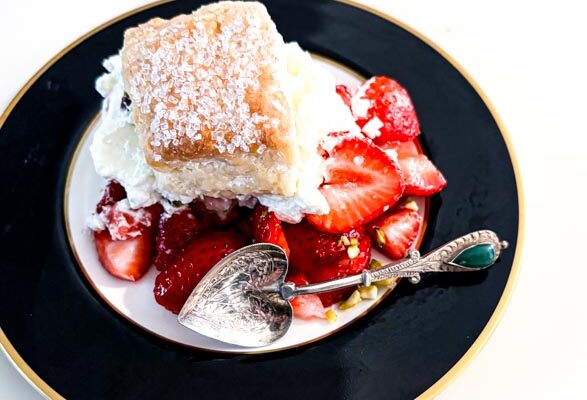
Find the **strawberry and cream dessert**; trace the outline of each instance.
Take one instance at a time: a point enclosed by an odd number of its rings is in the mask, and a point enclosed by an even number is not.
[[[421,131],[414,107],[406,90],[390,77],[378,76],[367,80],[353,95],[295,43],[285,43],[263,5],[253,2],[220,2],[168,20],[156,18],[126,31],[121,51],[104,62],[107,72],[97,80],[96,88],[104,98],[101,120],[90,149],[97,173],[109,181],[89,223],[94,235],[98,256],[105,269],[117,278],[136,282],[152,266],[160,271],[153,285],[156,302],[176,314],[206,272],[227,254],[253,242],[268,242],[282,246],[290,260],[288,279],[298,284],[329,280],[357,273],[378,263],[370,257],[374,246],[393,259],[402,259],[414,243],[422,222],[412,197],[432,195],[443,189],[447,182],[414,142]],[[294,316],[306,319],[332,317],[334,311],[326,309],[343,300],[341,310],[364,298],[373,298],[376,286],[293,298]]]

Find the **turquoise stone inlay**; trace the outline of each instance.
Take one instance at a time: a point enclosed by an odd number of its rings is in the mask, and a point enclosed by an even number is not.
[[[479,244],[465,250],[456,257],[452,262],[459,265],[472,268],[481,268],[489,266],[495,262],[496,252],[492,244]]]

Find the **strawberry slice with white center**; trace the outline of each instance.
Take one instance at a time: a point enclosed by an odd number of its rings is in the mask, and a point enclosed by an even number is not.
[[[405,195],[413,195],[428,196],[439,192],[446,187],[447,183],[443,175],[429,159],[424,154],[412,157],[404,158],[400,158],[399,161],[405,180],[406,185],[405,190]]]
[[[328,156],[325,162],[325,181],[319,189],[329,204],[330,213],[322,215],[307,215],[308,221],[319,230],[332,233],[342,233],[371,221],[396,203],[402,195],[404,184],[399,165],[368,139],[346,134],[331,134],[327,140],[335,144],[325,150]]]
[[[419,231],[422,219],[417,211],[409,209],[400,209],[402,210],[384,214],[370,224],[368,230],[376,247],[380,249],[387,255],[395,260],[401,259],[407,256],[408,251],[414,242]]]

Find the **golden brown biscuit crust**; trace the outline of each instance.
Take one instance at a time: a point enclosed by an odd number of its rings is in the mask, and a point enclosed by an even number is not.
[[[134,119],[149,165],[158,171],[167,171],[180,167],[184,162],[218,158],[236,165],[251,162],[258,158],[262,165],[271,152],[270,160],[287,165],[295,163],[295,156],[292,143],[295,139],[290,106],[279,82],[279,50],[283,40],[262,4],[247,2],[222,2],[200,8],[190,15],[181,15],[169,20],[156,18],[125,32],[122,54],[124,83],[133,104]]]

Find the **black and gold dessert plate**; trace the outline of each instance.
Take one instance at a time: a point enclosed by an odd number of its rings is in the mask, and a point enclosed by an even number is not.
[[[314,343],[280,352],[257,355],[230,355],[185,348],[152,335],[125,320],[100,299],[79,268],[68,241],[63,216],[64,189],[69,164],[80,138],[100,108],[101,98],[93,89],[96,77],[102,73],[101,60],[119,49],[125,29],[156,16],[167,18],[196,9],[201,1],[159,2],[134,11],[96,29],[63,50],[29,81],[0,117],[0,147],[4,153],[0,165],[0,205],[0,344],[16,366],[46,397],[71,399],[114,398],[299,399],[303,398],[396,399],[429,398],[437,394],[482,346],[495,326],[512,291],[518,266],[522,220],[519,180],[502,124],[477,85],[449,56],[413,30],[389,17],[349,2],[276,0],[264,2],[286,41],[298,41],[303,48],[328,57],[365,76],[388,75],[402,83],[411,94],[421,122],[423,147],[447,178],[448,187],[431,200],[427,230],[421,248],[424,252],[467,232],[487,227],[511,243],[497,266],[483,273],[426,277],[417,287],[404,282],[370,313],[340,332]]]

